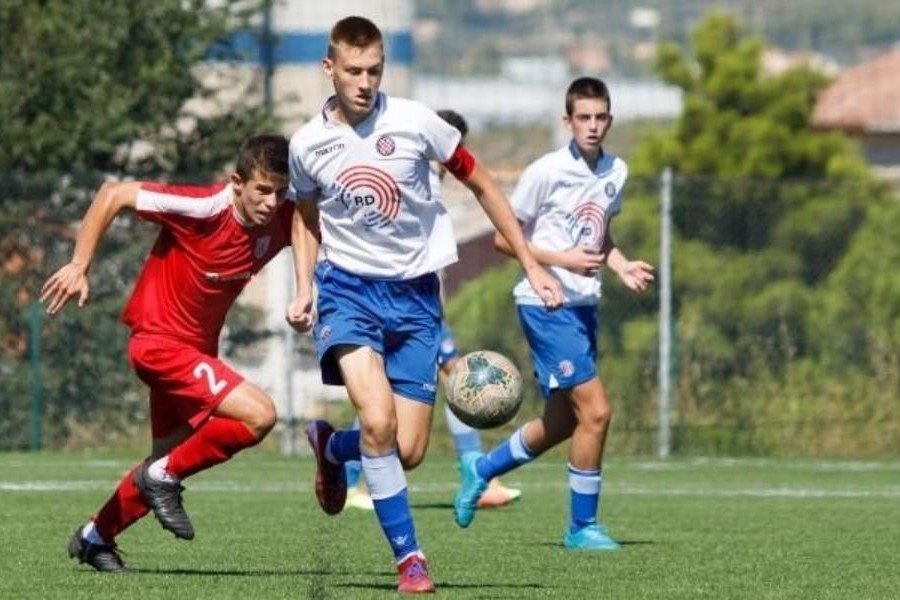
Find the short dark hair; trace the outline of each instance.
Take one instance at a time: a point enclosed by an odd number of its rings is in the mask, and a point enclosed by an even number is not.
[[[235,168],[235,172],[245,181],[251,179],[255,173],[288,176],[288,165],[289,145],[288,141],[283,135],[273,134],[261,134],[246,138],[241,145],[239,150]]]
[[[574,107],[575,101],[579,99],[594,98],[607,101],[608,110],[611,110],[611,100],[608,88],[602,80],[592,77],[582,77],[573,81],[566,92],[565,103],[566,114],[571,117]]]
[[[383,44],[383,37],[379,28],[367,18],[358,16],[348,16],[336,22],[330,32],[327,54],[328,58],[334,58],[334,50],[336,46],[342,44],[357,48],[365,48],[376,43]]]
[[[469,130],[467,122],[462,115],[450,109],[442,109],[437,111],[437,114],[445,121],[457,129],[464,139],[467,135]]]

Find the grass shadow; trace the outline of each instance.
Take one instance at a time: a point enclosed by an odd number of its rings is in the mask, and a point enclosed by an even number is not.
[[[303,569],[286,569],[282,570],[262,569],[211,569],[167,568],[129,568],[129,573],[140,575],[174,575],[244,577],[279,576],[319,576],[346,575],[346,573],[337,573],[327,570]]]
[[[453,508],[452,502],[430,502],[428,503],[412,503],[411,506],[412,509],[428,510],[433,510],[437,509],[444,510],[449,510]]]

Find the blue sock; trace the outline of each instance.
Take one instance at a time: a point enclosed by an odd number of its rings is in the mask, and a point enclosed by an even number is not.
[[[467,425],[458,419],[449,408],[445,404],[445,414],[447,425],[452,437],[458,459],[464,454],[468,452],[482,452],[481,438],[478,431]]]
[[[358,460],[352,460],[345,462],[345,472],[347,484],[348,487],[355,487],[359,482],[361,471],[361,462]],[[356,417],[350,429],[357,431],[360,429],[360,422],[358,417]]]
[[[326,459],[334,464],[338,464],[360,460],[360,434],[359,430],[336,430],[329,440],[326,449]]]
[[[374,457],[362,455],[362,466],[374,505],[375,511],[383,531],[391,546],[395,558],[398,562],[419,549],[416,537],[414,524],[409,504],[405,475],[396,451],[387,455]]]
[[[568,473],[570,492],[571,517],[570,530],[573,532],[586,526],[596,523],[602,479],[600,470],[580,470],[568,464]]]
[[[361,473],[361,461],[348,461],[344,463],[346,480],[348,488],[351,488],[357,486]]]
[[[525,425],[517,430],[505,441],[493,449],[487,454],[479,459],[476,464],[476,469],[480,477],[487,480],[497,477],[533,460],[537,456],[526,444],[524,440],[524,433]]]

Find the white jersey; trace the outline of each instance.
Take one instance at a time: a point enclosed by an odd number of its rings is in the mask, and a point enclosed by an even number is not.
[[[441,265],[438,268],[457,262],[458,258],[455,233],[453,229],[452,218],[443,202],[442,189],[442,182],[432,162],[429,169],[429,184],[432,201],[438,212],[437,218],[428,240],[429,248],[429,261],[433,264]]]
[[[321,221],[323,257],[339,267],[360,276],[390,279],[408,279],[437,270],[457,260],[456,247],[447,210],[433,198],[429,178],[429,161],[446,162],[460,143],[460,133],[423,104],[379,93],[371,115],[354,127],[334,121],[327,115],[335,100],[330,98],[321,113],[297,131],[291,139],[289,160],[292,190],[300,202],[317,195]]]
[[[569,145],[547,154],[530,164],[523,173],[511,198],[513,209],[518,219],[523,222],[526,239],[537,247],[557,251],[563,251],[578,246],[600,251],[611,219],[619,213],[623,199],[622,192],[628,173],[626,162],[614,156],[604,153],[593,172],[581,156],[575,145],[572,141]],[[599,301],[601,287],[599,277],[586,277],[552,265],[550,269],[563,285],[565,305],[593,304]],[[517,304],[544,305],[525,277],[513,289]]]

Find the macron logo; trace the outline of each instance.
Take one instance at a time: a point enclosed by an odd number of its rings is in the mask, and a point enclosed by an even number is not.
[[[337,151],[345,149],[345,144],[341,143],[335,143],[315,151],[315,156],[318,157],[324,156]]]
[[[408,539],[408,535],[401,535],[391,539],[392,544],[399,547],[406,544]]]

